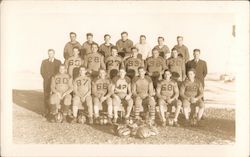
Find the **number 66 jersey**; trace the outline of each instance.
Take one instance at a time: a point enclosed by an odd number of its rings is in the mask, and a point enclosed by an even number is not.
[[[108,94],[109,91],[110,93],[111,85],[112,87],[110,79],[108,78],[103,79],[98,76],[98,77],[93,80],[92,83],[92,95],[99,98]]]

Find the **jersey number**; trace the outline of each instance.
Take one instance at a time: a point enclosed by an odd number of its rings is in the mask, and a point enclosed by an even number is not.
[[[164,85],[162,86],[161,90],[164,91],[168,91],[166,90],[171,91],[172,91],[173,87],[173,86],[169,84],[168,86]]]
[[[136,67],[140,65],[139,61],[136,61],[132,62],[134,61],[129,61],[128,64],[128,66],[136,66]]]
[[[56,84],[68,84],[69,79],[67,78],[56,78],[55,81]]]
[[[93,57],[95,58],[89,57],[88,60],[88,62],[93,62],[93,61],[97,63],[100,62],[100,58],[98,57]]]
[[[76,82],[77,86],[81,86],[86,84],[88,80],[82,79],[84,80],[77,80]]]
[[[75,65],[76,66],[80,66],[81,64],[79,60],[69,60],[69,64],[70,66]]]
[[[103,89],[107,89],[108,88],[108,84],[106,83],[99,83],[98,85],[97,83],[97,88],[98,90]]]
[[[121,85],[120,83],[117,87],[119,89],[125,89],[127,87],[126,84]]]

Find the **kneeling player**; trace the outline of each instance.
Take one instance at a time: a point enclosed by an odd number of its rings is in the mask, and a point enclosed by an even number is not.
[[[165,112],[167,112],[167,107],[168,105],[176,107],[174,121],[174,126],[179,126],[178,122],[178,116],[180,112],[181,106],[181,102],[182,101],[178,100],[179,95],[179,91],[177,83],[171,79],[170,80],[171,74],[172,73],[168,70],[165,70],[164,73],[164,79],[160,81],[157,85],[157,91],[158,103],[162,120],[162,125],[164,126],[166,125],[166,121]]]
[[[82,105],[82,103],[86,103],[88,110],[88,122],[89,124],[93,124],[93,107],[91,93],[91,81],[89,77],[87,76],[86,75],[87,70],[85,67],[81,66],[79,70],[80,76],[75,79],[73,83],[74,89],[73,106],[73,112],[74,120],[76,120],[78,112],[78,109],[84,109]]]
[[[111,90],[112,87],[110,79],[109,80],[107,76],[106,78],[106,72],[104,69],[100,69],[99,71],[99,75],[92,83],[92,93],[93,97],[94,113],[95,123],[99,123],[99,110],[103,110],[103,106],[102,106],[104,102],[107,104],[108,112],[108,123],[111,124],[112,122],[112,109],[113,111],[112,104],[112,99],[109,97],[112,95]]]
[[[143,67],[139,67],[138,69],[139,73],[139,77],[137,77],[133,79],[132,88],[132,92],[135,99],[135,118],[137,119],[141,118],[140,117],[141,108],[144,107],[141,105],[145,105],[147,106],[143,106],[148,108],[150,121],[153,122],[155,121],[155,105],[156,105],[155,101],[153,97],[155,94],[152,81],[150,77],[145,76],[145,71]],[[147,118],[146,120],[148,120]],[[145,110],[144,111],[145,113]]]
[[[122,101],[126,103],[127,103],[126,113],[125,118],[125,122],[127,123],[129,122],[129,118],[133,105],[133,101],[131,97],[132,96],[131,89],[131,82],[130,78],[126,76],[126,72],[125,69],[120,69],[119,72],[119,76],[115,77],[112,82],[113,82],[113,90],[112,88],[114,94],[113,95],[113,103],[114,117],[113,122],[116,123],[117,121],[118,115],[118,111],[121,106]]]
[[[63,110],[64,120],[67,115],[70,115],[70,110],[71,100],[72,98],[70,94],[73,90],[72,83],[72,79],[69,74],[66,73],[66,69],[65,65],[60,65],[59,69],[59,73],[53,77],[52,76],[51,84],[51,88],[52,94],[50,98],[51,110],[51,114],[53,115],[57,114],[59,109],[61,109],[61,101],[63,101],[64,107],[63,105]]]
[[[196,79],[195,78],[195,71],[194,69],[190,69],[187,74],[188,74],[188,79],[185,80],[182,84],[180,88],[180,95],[182,100],[184,113],[186,121],[186,126],[188,122],[189,124],[189,116],[190,106],[191,108],[191,114],[190,112],[191,117],[199,122],[203,114],[204,110],[204,103],[202,99],[203,95],[203,87],[200,81]]]

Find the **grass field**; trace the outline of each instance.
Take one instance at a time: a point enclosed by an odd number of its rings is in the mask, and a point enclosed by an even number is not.
[[[70,124],[66,123],[56,124],[47,122],[41,115],[43,108],[43,95],[42,90],[13,90],[13,142],[19,144],[231,144],[235,142],[235,107],[234,102],[235,94],[234,83],[225,83],[215,79],[208,78],[206,82],[205,97],[205,102],[207,106],[206,113],[206,118],[203,122],[203,127],[179,127],[181,128],[168,127],[164,128],[158,127],[160,135],[141,140],[131,137],[121,138],[113,134],[110,126],[97,126],[95,125],[91,126],[83,124]]]

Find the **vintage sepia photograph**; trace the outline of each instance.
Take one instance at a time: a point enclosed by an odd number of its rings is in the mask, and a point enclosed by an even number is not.
[[[208,156],[204,151],[216,154],[213,149],[218,150],[218,156],[235,156],[237,149],[241,149],[242,156],[249,155],[248,141],[242,141],[249,139],[249,122],[249,72],[249,23],[248,19],[249,7],[247,2],[221,2],[145,1],[1,1],[1,109],[3,113],[1,119],[1,143],[15,147],[31,145],[21,151],[6,151],[12,147],[3,147],[6,156],[26,156],[30,152],[38,150],[43,152],[37,156],[47,156],[59,155],[54,150],[41,151],[36,145],[43,147],[51,146],[68,153],[61,156],[87,155],[74,151],[68,152],[66,145],[73,149],[85,146],[84,150],[109,147],[104,154],[92,151],[89,156],[119,156],[150,156],[185,155],[185,148],[175,154],[173,150],[186,146],[190,146],[189,150],[195,148],[197,152],[187,152],[189,156],[194,153],[201,151]],[[135,147],[145,152],[128,151],[124,154],[118,154],[119,149],[115,150],[115,155],[111,155],[112,146],[131,149]],[[166,148],[175,147],[167,154],[160,154]],[[247,142],[239,148],[239,142]],[[207,149],[197,149],[205,145]],[[225,151],[218,147],[226,147]],[[154,155],[154,149],[158,152]]]

